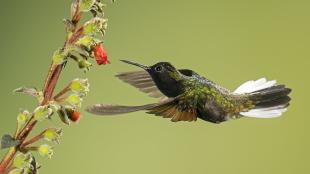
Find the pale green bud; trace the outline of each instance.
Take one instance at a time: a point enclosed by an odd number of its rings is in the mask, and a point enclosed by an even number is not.
[[[44,157],[47,156],[45,157],[51,158],[52,154],[53,156],[53,151],[52,147],[46,144],[42,144],[44,145],[39,146],[37,151],[38,151],[39,154]]]
[[[59,143],[59,139],[62,134],[62,130],[61,129],[53,128],[50,128],[46,129],[43,133],[44,140],[45,139],[48,141],[53,141]]]
[[[29,167],[32,160],[31,156],[32,155],[28,153],[26,154],[20,153],[16,155],[14,159],[13,164],[14,167],[21,168],[21,169],[27,167]]]
[[[34,119],[40,121],[44,119],[49,117],[52,113],[53,112],[51,108],[48,108],[48,106],[41,106],[37,107],[34,111]]]
[[[26,123],[30,117],[30,115],[29,111],[25,110],[24,111],[19,113],[17,117],[17,119],[18,125],[22,125]]]
[[[73,80],[70,85],[70,89],[74,92],[79,94],[86,95],[89,91],[89,84],[87,79],[81,79],[77,78]]]
[[[84,28],[84,30],[83,30],[85,34],[88,34],[93,35],[100,31],[105,30],[106,30],[107,26],[107,20],[102,18],[96,17],[94,18],[93,18],[89,21],[85,23]]]
[[[55,65],[63,63],[65,59],[65,56],[62,51],[58,50],[56,51],[55,51],[53,56],[52,59],[54,65],[55,63]]]
[[[79,95],[75,94],[72,94],[68,96],[66,100],[69,104],[75,107],[80,107],[81,105],[82,99]]]
[[[80,0],[80,10],[84,12],[86,12],[90,11],[92,7],[96,1],[97,0]]]

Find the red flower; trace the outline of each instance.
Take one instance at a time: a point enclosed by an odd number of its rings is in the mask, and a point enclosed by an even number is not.
[[[78,122],[79,121],[81,117],[80,112],[74,111],[70,116],[69,114],[69,119],[73,122]]]
[[[103,65],[108,64],[110,63],[108,59],[106,50],[104,49],[102,44],[101,43],[97,43],[93,48],[93,50],[94,56],[98,65],[105,64]]]
[[[70,108],[66,108],[66,112],[69,119],[73,122],[78,122],[79,121],[81,117],[80,112],[74,110]]]

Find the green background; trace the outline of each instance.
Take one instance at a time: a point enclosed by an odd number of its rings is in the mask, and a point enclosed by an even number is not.
[[[245,81],[262,77],[277,79],[279,83],[284,83],[293,89],[291,106],[285,116],[275,119],[261,119],[245,118],[216,125],[199,120],[192,123],[185,122],[173,123],[167,119],[151,116],[142,112],[116,117],[96,117],[83,111],[81,121],[68,127],[63,125],[64,131],[61,144],[55,146],[55,153],[52,159],[37,158],[43,166],[39,173],[96,173],[125,174],[145,173],[149,174],[168,173],[186,174],[190,173],[201,174],[211,173],[222,174],[254,174],[277,173],[286,174],[297,173],[302,174],[310,173],[310,121],[309,108],[310,22],[310,0],[200,0],[185,1],[173,0],[140,1],[138,0],[119,0],[113,4],[108,3],[106,14],[110,20],[105,43],[112,64],[107,66],[95,66],[86,74],[76,68],[76,64],[69,65],[62,74],[58,89],[75,77],[88,77],[91,84],[91,90],[82,107],[96,103],[142,104],[156,101],[130,86],[119,81],[112,76],[117,72],[137,70],[137,68],[121,63],[117,60],[125,58],[146,64],[153,64],[159,61],[168,61],[180,68],[191,68],[210,79],[232,90]],[[20,86],[34,86],[40,88],[46,75],[52,53],[63,44],[65,35],[62,19],[69,16],[70,0],[14,0],[6,1],[2,0],[0,7],[0,72],[1,78],[0,87],[1,99],[0,134],[14,132],[16,116],[20,108],[33,109],[36,103],[31,97],[13,94],[12,90]],[[37,127],[36,132],[47,126],[62,125],[56,117],[51,121],[45,121]],[[1,158],[5,151],[0,151]]]

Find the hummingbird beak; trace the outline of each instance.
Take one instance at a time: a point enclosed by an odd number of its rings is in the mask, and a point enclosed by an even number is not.
[[[125,63],[140,67],[141,68],[145,70],[149,70],[151,68],[145,65],[130,61],[126,60],[119,60]]]

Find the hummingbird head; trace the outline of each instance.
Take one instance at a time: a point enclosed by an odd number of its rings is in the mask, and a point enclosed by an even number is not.
[[[138,63],[126,60],[120,60],[123,62],[133,65],[137,66],[145,70],[149,73],[159,90],[164,94],[169,97],[175,97],[183,93],[183,86],[181,74],[179,72],[175,67],[168,62],[160,62],[150,66],[143,65]]]

